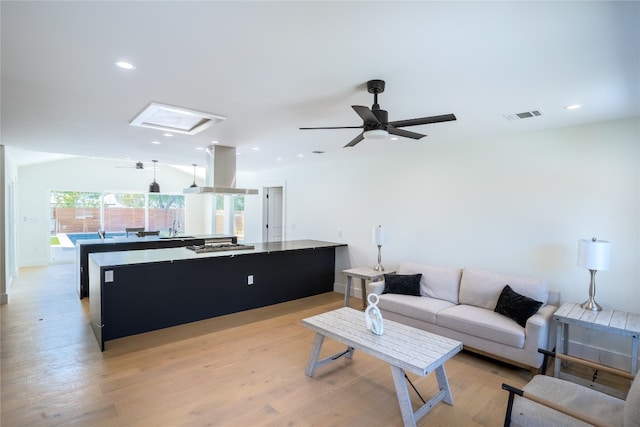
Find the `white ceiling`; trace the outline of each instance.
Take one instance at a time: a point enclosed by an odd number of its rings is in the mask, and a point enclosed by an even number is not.
[[[378,97],[381,108],[388,110],[390,121],[455,112],[458,121],[405,128],[430,135],[417,142],[403,138],[390,144],[442,144],[464,139],[577,125],[640,116],[640,2],[400,2],[396,1],[312,2],[193,2],[171,1],[113,2],[1,1],[1,92],[2,144],[27,150],[89,156],[187,165],[204,162],[203,148],[215,140],[238,149],[238,170],[269,168],[371,152],[381,146],[365,141],[350,149],[341,148],[359,133],[358,129],[301,131],[298,127],[362,125],[351,105],[371,105],[374,97],[366,91],[366,80],[385,79],[386,91]],[[157,130],[129,126],[129,121],[152,101],[226,116],[227,120],[194,136],[177,134],[169,139]],[[544,110],[543,117],[509,122],[502,115],[536,109]],[[126,71],[113,66],[122,57],[136,64],[136,70]],[[581,110],[567,111],[565,105],[581,103]],[[327,154],[311,154],[315,149]]]

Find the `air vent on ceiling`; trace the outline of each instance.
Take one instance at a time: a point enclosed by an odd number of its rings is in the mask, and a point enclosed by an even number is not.
[[[152,102],[136,117],[129,124],[135,126],[151,128],[164,131],[180,133],[192,135],[196,134],[207,128],[225,120],[226,117],[184,108],[156,103]]]
[[[517,113],[507,114],[502,115],[508,120],[511,121],[530,118],[543,116],[544,112],[540,109],[536,109],[538,110],[534,110]]]

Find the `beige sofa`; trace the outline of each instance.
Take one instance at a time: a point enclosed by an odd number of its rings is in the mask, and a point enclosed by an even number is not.
[[[385,281],[369,283],[367,291],[379,294],[380,300],[378,304],[384,319],[393,320],[444,336],[461,341],[465,349],[537,371],[543,363],[543,355],[537,352],[537,348],[552,349],[555,343],[556,328],[552,326],[552,316],[559,304],[560,296],[558,292],[549,290],[544,280],[502,274],[474,269],[463,269],[434,266],[404,261],[400,266],[397,274],[404,275],[422,274],[419,285],[419,296],[384,292]],[[506,284],[516,293],[543,303],[537,312],[527,319],[524,328],[511,318],[494,311],[499,298]]]

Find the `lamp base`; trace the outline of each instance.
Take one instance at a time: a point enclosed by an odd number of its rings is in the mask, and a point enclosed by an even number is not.
[[[381,264],[377,264],[374,268],[374,271],[378,272],[382,272],[386,270],[384,268]]]
[[[384,271],[384,267],[381,264],[381,245],[377,245],[378,249],[378,260],[377,264],[374,268],[374,271],[378,272],[382,272]]]
[[[581,307],[586,310],[595,311],[602,311],[602,307],[597,303],[593,297],[590,297],[588,300],[581,304]]]

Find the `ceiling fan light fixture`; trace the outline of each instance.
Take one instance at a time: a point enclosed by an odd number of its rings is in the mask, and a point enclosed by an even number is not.
[[[374,129],[372,130],[365,131],[364,130],[363,135],[365,139],[373,139],[375,140],[386,139],[389,135],[387,131],[382,129]]]

